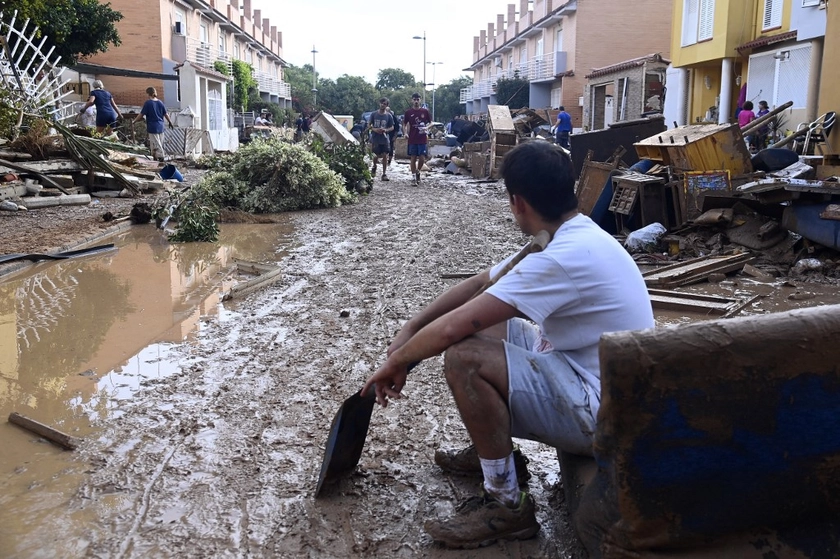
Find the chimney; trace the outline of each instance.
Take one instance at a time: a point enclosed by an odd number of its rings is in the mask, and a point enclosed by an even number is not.
[[[489,41],[495,38],[495,26],[493,23],[489,23],[487,29],[487,33],[488,41]]]
[[[268,35],[271,28],[269,18],[264,18],[262,21],[262,29],[264,33]]]
[[[474,52],[478,52],[479,51],[481,46],[480,43],[480,39],[478,36],[474,36],[474,47],[473,45]]]
[[[261,29],[262,18],[261,17],[261,10],[255,10],[253,13],[253,20],[254,24],[257,29]]]
[[[509,4],[508,7],[507,24],[509,28],[513,26],[516,21],[516,8],[515,4]]]
[[[503,32],[505,28],[505,23],[504,14],[499,14],[498,13],[497,18],[496,28],[499,33]]]
[[[243,8],[242,10],[242,14],[245,18],[250,19],[254,16],[251,7],[251,0],[242,0],[242,4]]]
[[[527,0],[520,0],[520,4],[519,17],[521,21],[524,17],[525,17],[529,10],[529,1]]]
[[[486,30],[482,30],[480,31],[479,40],[479,46],[482,47],[487,44],[487,34]]]

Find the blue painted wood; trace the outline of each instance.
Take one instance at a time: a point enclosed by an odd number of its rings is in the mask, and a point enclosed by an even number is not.
[[[795,232],[812,241],[836,250],[840,250],[840,221],[820,218],[820,214],[828,206],[828,202],[817,204],[796,204],[785,208],[781,224],[787,229]]]

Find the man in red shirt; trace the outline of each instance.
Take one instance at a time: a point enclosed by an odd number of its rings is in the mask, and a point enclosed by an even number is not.
[[[413,175],[413,185],[418,186],[420,182],[420,171],[425,163],[427,152],[427,127],[432,121],[430,113],[427,109],[420,106],[420,94],[415,92],[412,96],[412,102],[413,106],[405,112],[403,125],[404,127],[404,133],[408,139],[408,143],[407,147],[410,160],[410,168]]]

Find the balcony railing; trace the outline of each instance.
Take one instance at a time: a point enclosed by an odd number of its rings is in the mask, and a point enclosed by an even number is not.
[[[259,91],[285,99],[291,99],[291,94],[290,85],[284,82],[280,79],[267,73],[258,71],[254,71],[253,75],[258,84]]]
[[[466,103],[473,100],[488,97],[495,92],[496,81],[501,78],[511,79],[517,76],[530,82],[552,80],[557,76],[567,71],[567,55],[566,51],[559,51],[532,58],[523,64],[517,64],[512,67],[502,71],[489,79],[478,82],[469,87],[460,90],[460,103]]]
[[[215,70],[215,62],[222,61],[228,69],[230,75],[232,75],[232,65],[234,58],[230,53],[211,47],[208,43],[189,37],[175,36],[173,43],[173,58],[178,59],[182,58],[210,70]],[[257,82],[259,91],[285,99],[291,99],[291,92],[290,85],[279,78],[268,73],[255,70],[253,76]],[[177,39],[183,41],[179,45]]]

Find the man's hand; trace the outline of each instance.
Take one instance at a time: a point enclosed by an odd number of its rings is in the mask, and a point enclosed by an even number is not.
[[[386,361],[366,382],[360,393],[363,397],[371,388],[375,389],[376,402],[383,407],[387,407],[388,402],[388,398],[396,399],[400,399],[404,397],[401,392],[406,382],[408,372],[408,368],[404,365],[397,364],[390,356]]]
[[[168,125],[169,129],[173,129],[174,127],[173,123],[171,122],[169,122]]]

